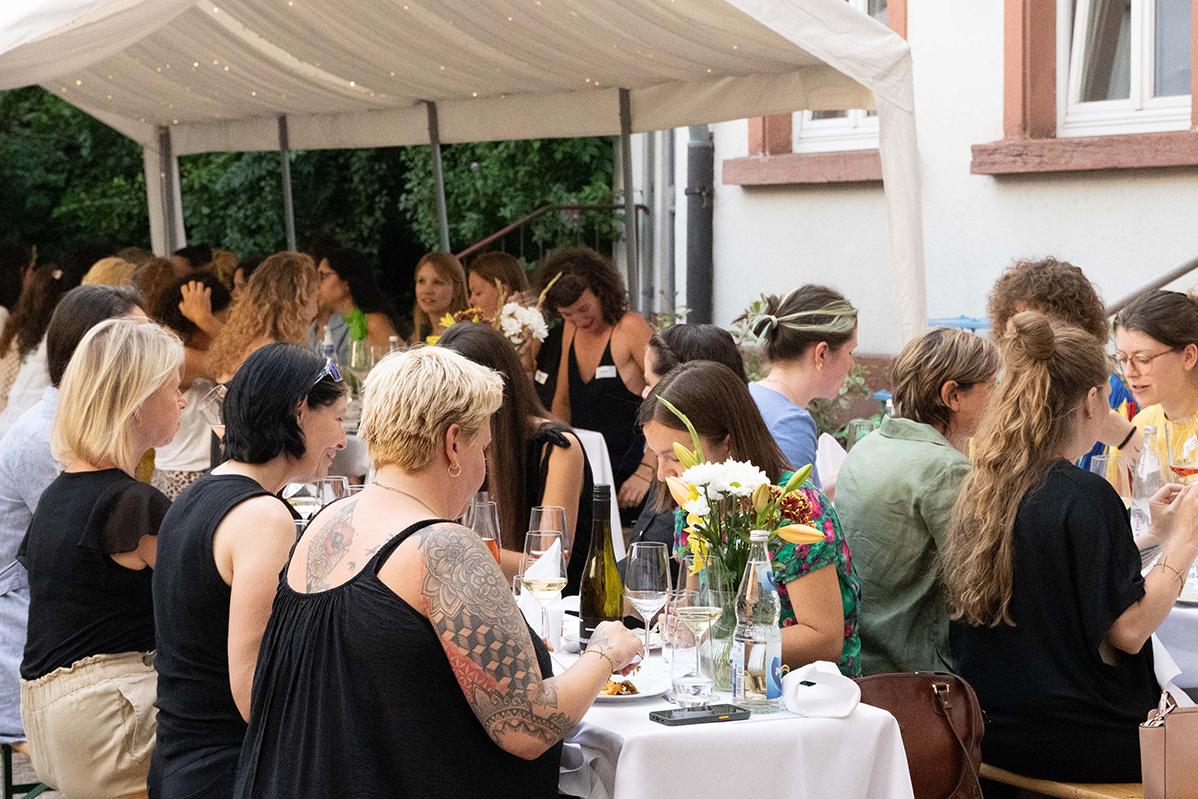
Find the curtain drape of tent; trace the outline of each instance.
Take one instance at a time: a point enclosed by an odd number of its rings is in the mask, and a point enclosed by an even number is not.
[[[926,326],[918,157],[909,46],[890,30],[838,0],[532,0],[292,0],[27,0],[0,10],[0,89],[38,83],[145,146],[148,202],[156,249],[165,238],[164,165],[158,151],[159,128],[167,127],[174,156],[197,152],[277,149],[279,114],[287,114],[292,149],[394,146],[428,142],[426,101],[436,101],[441,142],[619,134],[619,87],[630,91],[632,130],[641,132],[808,109],[878,108],[896,294],[902,337],[908,339]],[[176,194],[176,232],[181,237],[181,207]]]

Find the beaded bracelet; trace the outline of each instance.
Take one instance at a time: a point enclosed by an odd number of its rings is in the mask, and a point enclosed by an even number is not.
[[[589,653],[598,655],[608,661],[610,665],[610,674],[616,673],[617,669],[615,661],[607,654],[599,650],[593,650],[589,649],[584,652],[585,655]]]

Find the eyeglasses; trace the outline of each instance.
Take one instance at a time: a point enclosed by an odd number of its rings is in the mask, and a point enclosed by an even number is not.
[[[1176,351],[1176,348],[1171,348],[1151,356],[1140,353],[1129,356],[1122,353],[1116,353],[1114,360],[1118,370],[1122,374],[1126,374],[1129,365],[1134,367],[1137,374],[1145,376],[1150,373],[1155,359]]]
[[[336,364],[331,359],[327,359],[326,364],[324,368],[313,384],[314,386],[327,376],[332,377],[335,382],[342,382],[342,376]]]

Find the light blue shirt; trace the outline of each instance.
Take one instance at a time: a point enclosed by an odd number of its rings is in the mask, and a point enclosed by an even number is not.
[[[59,396],[59,390],[51,385],[45,389],[40,400],[22,415],[0,442],[0,595],[19,588],[27,588],[27,574],[15,558],[43,491],[62,472],[62,466],[51,456],[50,433]]]
[[[815,466],[818,444],[818,433],[814,419],[806,410],[794,404],[782,394],[753,381],[749,386],[749,390],[772,436],[795,470],[811,463],[813,468],[811,479],[817,487],[823,488]]]

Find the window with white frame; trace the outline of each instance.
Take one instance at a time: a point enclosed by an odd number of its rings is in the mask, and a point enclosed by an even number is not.
[[[1058,136],[1085,136],[1187,130],[1191,119],[1191,0],[1058,0],[1058,70]]]
[[[873,149],[879,146],[878,122],[876,112],[856,109],[840,111],[805,111],[794,114],[793,151],[797,153],[852,150],[859,149]],[[887,24],[887,0],[847,0],[852,6],[869,15],[883,24]]]

